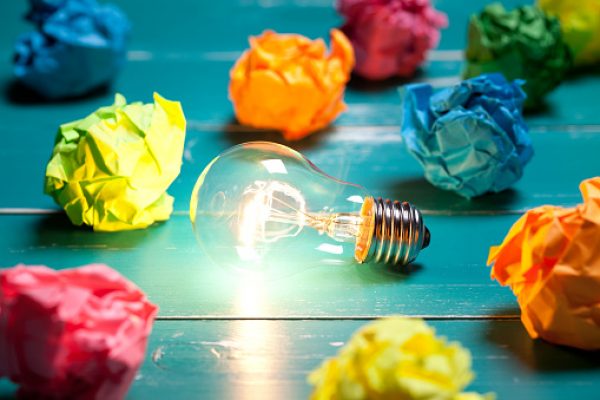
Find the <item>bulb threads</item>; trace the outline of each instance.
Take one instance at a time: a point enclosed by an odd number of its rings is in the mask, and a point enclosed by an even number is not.
[[[392,201],[388,199],[376,198],[373,202],[374,227],[366,261],[372,260],[378,263],[384,263],[394,265],[406,265],[415,260],[422,249],[429,245],[430,235],[429,230],[426,228],[420,211],[407,202]]]

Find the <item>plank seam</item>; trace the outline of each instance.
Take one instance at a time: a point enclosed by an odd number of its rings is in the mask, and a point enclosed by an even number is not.
[[[306,315],[288,316],[229,316],[207,315],[190,315],[186,316],[157,316],[156,321],[184,321],[188,320],[193,321],[370,321],[386,317],[389,315],[370,315],[348,316],[310,316]],[[520,320],[520,315],[420,315],[401,315],[404,317],[414,319],[416,318],[433,321],[460,321],[501,320],[510,320],[508,321]]]
[[[421,214],[428,216],[494,216],[517,215],[521,215],[529,209],[506,210],[467,210],[463,211],[443,210],[436,210],[420,209]],[[63,214],[64,210],[56,209],[30,208],[0,208],[0,216],[18,216],[41,215],[52,215]],[[189,215],[189,211],[183,210],[175,210],[171,215],[180,217],[183,216],[187,217]]]
[[[187,120],[188,130],[195,132],[208,132],[221,131],[231,133],[274,133],[275,131],[271,130],[254,128],[242,125],[231,123],[219,124],[206,122],[195,120]],[[541,134],[553,131],[565,131],[565,133],[583,133],[600,134],[600,124],[564,124],[556,125],[542,124],[538,125],[529,123],[530,133],[537,134]],[[329,132],[343,133],[349,131],[364,130],[376,130],[382,132],[391,132],[399,134],[400,126],[396,125],[334,125],[329,128]],[[350,109],[354,104],[349,104]],[[400,103],[397,103],[398,107],[400,107]]]
[[[0,208],[0,215],[51,215],[63,213],[63,210],[57,209],[32,208],[31,208]]]
[[[234,62],[240,57],[245,50],[215,51],[206,51],[201,53],[187,52],[170,52],[152,51],[141,49],[132,49],[127,52],[127,60],[133,62],[146,62],[154,60],[183,61],[199,61],[222,62]],[[451,50],[432,50],[428,52],[426,58],[427,62],[460,62],[464,61],[464,50],[449,49]]]

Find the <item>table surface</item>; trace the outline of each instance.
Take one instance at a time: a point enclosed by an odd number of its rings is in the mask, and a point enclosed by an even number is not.
[[[489,246],[499,243],[511,225],[525,209],[545,204],[572,206],[580,201],[579,181],[598,174],[600,141],[600,73],[573,75],[549,96],[545,111],[527,116],[536,152],[522,179],[511,190],[470,200],[436,189],[424,180],[420,166],[405,150],[399,131],[400,105],[397,88],[403,81],[375,83],[353,80],[345,93],[349,109],[328,130],[291,144],[331,175],[367,186],[373,194],[409,201],[423,210],[432,234],[432,244],[411,267],[398,274],[375,266],[325,266],[310,268],[280,280],[251,283],[210,263],[195,242],[187,213],[189,199],[194,182],[206,163],[229,146],[251,140],[283,141],[278,134],[248,130],[236,125],[227,95],[228,71],[247,43],[247,37],[267,28],[321,38],[341,22],[329,0],[154,0],[115,0],[130,15],[134,28],[127,64],[113,88],[131,100],[150,100],[153,91],[182,102],[189,125],[181,174],[168,191],[175,197],[175,212],[169,221],[137,232],[97,233],[74,227],[42,191],[43,176],[58,124],[84,116],[112,100],[113,91],[74,101],[44,103],[14,90],[10,61],[12,44],[19,33],[31,29],[20,20],[26,2],[0,1],[0,85],[3,91],[0,100],[0,182],[4,182],[0,202],[0,267],[9,267],[18,263],[43,264],[59,269],[95,262],[107,263],[140,286],[161,308],[149,344],[146,360],[131,389],[130,399],[167,398],[302,399],[311,393],[305,376],[325,358],[334,355],[355,330],[372,318],[395,314],[426,317],[439,333],[470,348],[477,377],[469,389],[482,392],[495,391],[500,399],[564,399],[569,394],[581,399],[600,398],[600,356],[529,339],[519,320],[519,308],[511,291],[490,280],[486,259]],[[443,31],[441,42],[415,79],[443,87],[459,80],[468,16],[483,7],[483,2],[437,0],[435,5],[449,15],[450,27]],[[12,398],[14,387],[6,381],[0,382],[0,399]],[[522,2],[503,1],[509,7]]]

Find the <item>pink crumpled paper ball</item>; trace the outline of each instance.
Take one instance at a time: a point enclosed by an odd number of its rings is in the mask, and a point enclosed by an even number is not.
[[[380,80],[396,76],[409,77],[413,75],[415,71],[425,60],[427,51],[437,46],[440,38],[439,29],[446,27],[448,23],[447,16],[433,8],[428,0],[338,0],[337,7],[346,20],[342,30],[352,42],[355,51],[356,63],[354,72],[362,77],[373,80]]]
[[[24,398],[63,399],[99,399],[115,400],[124,398],[144,358],[148,338],[157,309],[139,288],[106,265],[93,264],[78,268],[56,271],[44,266],[18,266],[0,271],[0,377],[7,377],[19,386],[18,396]]]

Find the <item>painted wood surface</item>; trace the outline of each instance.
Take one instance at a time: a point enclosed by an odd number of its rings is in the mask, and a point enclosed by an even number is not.
[[[249,283],[246,276],[213,264],[203,253],[197,243],[187,216],[174,216],[169,222],[140,231],[115,233],[95,233],[89,230],[73,228],[62,214],[58,215],[0,216],[0,234],[3,239],[0,255],[1,266],[10,266],[20,262],[32,264],[47,264],[54,268],[72,267],[94,262],[103,262],[117,269],[140,286],[161,307],[160,316],[245,317],[271,318],[286,317],[311,317],[368,316],[398,314],[443,316],[454,315],[496,316],[515,315],[519,309],[511,292],[489,279],[489,269],[485,265],[489,245],[499,244],[507,229],[518,217],[512,215],[497,217],[477,216],[456,217],[428,216],[426,222],[430,228],[435,245],[423,251],[416,264],[396,272],[380,266],[367,264],[359,265],[349,261],[347,265],[307,265],[305,269],[283,277],[267,275],[267,279]]]
[[[116,1],[131,17],[134,28],[128,64],[113,89],[124,94],[132,100],[150,100],[152,91],[157,91],[170,98],[181,100],[184,104],[188,119],[197,123],[222,126],[232,121],[232,112],[227,96],[228,72],[236,58],[247,46],[247,36],[258,34],[268,27],[283,32],[297,32],[313,37],[327,37],[330,29],[342,23],[329,0],[296,1],[290,0],[270,0],[258,1],[230,0],[214,3],[208,9],[204,3],[192,0],[178,0],[176,4],[165,0],[154,2],[161,18],[168,28],[156,29],[156,14],[152,12],[137,12],[147,4],[142,0]],[[58,124],[78,118],[103,105],[112,102],[113,90],[101,93],[97,97],[81,101],[52,104],[39,104],[38,100],[17,92],[12,84],[10,63],[4,62],[0,67],[0,83],[10,95],[0,100],[0,120],[17,135],[22,122],[34,110],[43,110],[36,118],[37,135],[41,138],[53,135]],[[528,118],[531,125],[545,129],[549,126],[598,125],[600,120],[595,103],[587,100],[595,97],[600,88],[598,72],[572,76],[548,97],[547,109]],[[444,30],[439,48],[430,55],[430,61],[416,78],[441,87],[458,81],[462,68],[462,51],[466,38],[466,25],[469,15],[481,9],[482,3],[444,0],[437,2],[438,7],[450,15],[450,26]],[[407,81],[392,81],[374,84],[355,79],[349,86],[346,97],[350,109],[336,121],[338,125],[397,125],[400,121],[400,103],[396,88]],[[30,28],[19,19],[25,8],[25,2],[4,2],[0,7],[0,12],[3,17],[0,57],[9,61],[13,39]],[[519,0],[503,1],[507,7],[528,2]]]
[[[326,358],[334,356],[340,348],[365,321],[158,321],[151,337],[146,359],[132,387],[129,399],[237,399],[306,399],[312,390],[306,382],[306,376]],[[505,321],[431,321],[437,332],[452,341],[459,341],[470,348],[477,377],[467,389],[482,392],[496,391],[499,399],[524,400],[540,399],[549,400],[564,400],[569,394],[581,399],[596,399],[600,388],[600,364],[596,355],[567,349],[531,340],[517,320]],[[7,399],[12,387],[5,380],[0,385],[0,399]]]
[[[594,176],[600,171],[600,157],[596,156],[600,144],[600,125],[597,129],[569,131],[536,131],[532,133],[536,155],[525,169],[524,177],[509,190],[469,200],[450,192],[437,189],[424,179],[421,166],[406,150],[397,127],[339,127],[332,131],[315,135],[299,143],[292,144],[325,172],[338,178],[365,186],[372,195],[412,202],[426,214],[495,214],[520,213],[527,209],[544,204],[573,205],[581,201],[578,184],[583,179]],[[7,128],[0,127],[0,135],[5,135],[5,141],[0,151],[0,156],[5,164],[19,167],[0,169],[0,180],[6,184],[6,190],[0,198],[0,211],[5,208],[58,209],[51,198],[42,192],[46,163],[51,154],[54,133],[39,139],[40,145],[23,146],[23,136],[12,135]],[[209,161],[230,146],[252,140],[267,140],[285,143],[278,133],[245,132],[223,129],[199,129],[192,124],[188,130],[181,174],[168,190],[175,198],[175,211],[187,213],[194,183]]]
[[[208,2],[193,0],[113,0],[130,15],[134,27],[127,65],[112,89],[75,101],[45,103],[22,91],[12,80],[10,61],[13,39],[30,28],[19,19],[26,7],[25,2],[0,1],[0,127],[0,181],[4,183],[0,198],[0,267],[8,267],[21,262],[63,268],[94,262],[106,262],[143,288],[161,308],[144,365],[129,395],[133,399],[171,398],[300,399],[309,396],[306,374],[334,352],[369,318],[394,314],[428,317],[441,335],[460,342],[472,351],[477,378],[470,389],[497,392],[500,399],[563,399],[569,396],[594,399],[600,391],[600,357],[530,340],[518,320],[518,306],[511,292],[491,281],[485,264],[489,246],[498,243],[522,211],[542,204],[573,205],[580,201],[579,182],[600,172],[600,111],[597,100],[600,89],[600,71],[572,76],[549,96],[546,110],[525,117],[531,128],[536,154],[521,180],[511,190],[470,201],[434,188],[424,180],[418,163],[405,151],[399,132],[401,108],[398,88],[409,81],[395,80],[374,84],[354,78],[345,94],[349,108],[332,127],[293,145],[329,174],[367,187],[374,195],[410,201],[423,210],[433,238],[431,247],[422,253],[417,264],[398,272],[370,265],[313,266],[283,278],[251,282],[212,263],[196,243],[186,212],[192,186],[206,163],[229,146],[249,140],[283,141],[277,133],[255,131],[236,125],[227,95],[229,69],[247,45],[247,37],[268,28],[322,38],[341,21],[329,0],[229,0]],[[58,124],[83,117],[100,106],[110,104],[116,90],[131,100],[149,101],[153,90],[182,102],[189,123],[182,172],[169,191],[175,198],[175,215],[167,222],[142,231],[106,234],[73,227],[42,190],[45,163],[49,157]],[[414,80],[442,88],[460,80],[467,20],[485,3],[453,0],[437,0],[436,6],[450,15],[450,27],[443,31],[441,43]],[[0,380],[0,399],[13,398],[14,387]],[[526,1],[502,1],[509,7]]]

